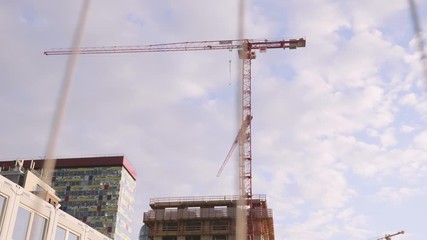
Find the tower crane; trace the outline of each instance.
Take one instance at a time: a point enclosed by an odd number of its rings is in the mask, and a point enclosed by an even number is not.
[[[402,234],[406,233],[403,231],[399,231],[399,232],[392,234],[387,234],[383,237],[376,239],[379,240],[391,240],[391,237],[401,234]]]
[[[251,99],[251,61],[256,58],[255,50],[259,50],[264,53],[267,49],[294,49],[306,46],[306,41],[303,37],[298,39],[280,40],[272,40],[264,39],[260,40],[252,39],[226,40],[205,41],[183,42],[147,45],[131,46],[88,47],[73,49],[69,49],[65,48],[48,50],[43,53],[46,55],[60,55],[83,54],[102,54],[125,53],[165,52],[191,51],[208,50],[231,50],[236,49],[242,62],[241,77],[241,127],[220,171],[221,171],[237,145],[239,146],[239,186],[240,196],[244,199],[249,210],[248,227],[248,235],[250,239],[254,239],[253,219],[252,208],[252,162],[251,129],[252,112]]]

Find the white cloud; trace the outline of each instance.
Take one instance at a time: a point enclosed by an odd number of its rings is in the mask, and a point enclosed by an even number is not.
[[[377,137],[379,136],[379,132],[377,130],[370,128],[369,127],[366,131],[366,134],[371,137]]]
[[[355,174],[367,177],[372,177],[386,175],[393,169],[397,168],[401,165],[403,160],[396,157],[394,152],[387,152],[380,146],[369,144],[359,141],[352,137],[339,137],[334,144],[337,157],[345,162]]]
[[[325,169],[321,169],[317,168],[317,169],[311,171],[307,171],[305,174],[296,176],[297,180],[296,185],[297,183],[300,188],[303,198],[316,204],[320,204],[322,206],[330,208],[331,207],[339,207],[345,204],[348,199],[352,194],[352,192],[349,188],[346,182],[345,178],[341,172]]]
[[[408,125],[404,125],[400,127],[400,131],[404,133],[409,133],[413,132],[416,128],[412,126]]]
[[[412,93],[409,93],[405,95],[401,98],[400,103],[400,104],[405,105],[416,105],[418,101],[417,98],[416,94]]]
[[[418,134],[418,135],[414,137],[414,144],[418,147],[422,149],[426,147],[424,146],[427,146],[427,131],[423,131]]]
[[[369,237],[370,231],[365,230],[367,222],[367,217],[359,214],[354,213],[353,209],[349,208],[344,208],[344,209],[328,211],[319,210],[310,212],[307,221],[302,224],[292,224],[286,228],[285,235],[290,236],[289,239],[338,239],[344,235],[354,238],[358,238],[363,239]]]
[[[253,105],[253,184],[255,193],[266,193],[276,221],[276,239],[367,239],[380,225],[364,215],[372,206],[369,201],[354,202],[356,198],[374,186],[382,189],[376,196],[376,200],[394,199],[398,202],[413,199],[424,200],[423,187],[427,173],[426,149],[427,134],[417,126],[424,126],[427,113],[426,101],[418,85],[420,73],[417,57],[410,45],[409,22],[404,1],[348,1],[311,0],[307,1],[273,1],[266,3],[250,2],[247,6],[246,33],[250,38],[291,37],[307,37],[307,47],[291,51],[270,50],[252,63]],[[236,52],[155,53],[123,55],[80,56],[73,88],[60,138],[58,155],[63,156],[126,154],[139,171],[137,202],[139,212],[135,212],[134,228],[141,227],[140,212],[148,209],[148,198],[166,196],[231,194],[236,192],[236,162],[230,162],[220,179],[215,175],[235,136],[239,125],[236,76],[239,71]],[[6,158],[43,156],[54,105],[66,61],[66,57],[48,57],[41,55],[45,49],[69,46],[81,4],[51,1],[40,5],[25,0],[23,5],[18,2],[0,4],[0,29],[7,33],[0,40],[4,47],[0,60],[0,133],[0,151]],[[233,39],[237,37],[237,3],[228,1],[144,2],[129,0],[120,3],[108,1],[93,1],[83,42],[87,46],[134,45],[200,40]],[[381,228],[391,226],[385,221],[381,221]],[[424,237],[425,230],[416,229]],[[404,139],[411,143],[403,146]]]
[[[398,188],[394,187],[384,187],[374,195],[373,199],[377,201],[388,203],[397,204],[399,204],[406,200],[414,197],[418,195],[425,195],[427,191],[423,188],[414,188],[402,187]]]
[[[405,165],[401,167],[400,172],[400,177],[404,180],[410,183],[417,185],[425,176],[427,172],[427,167],[425,155],[425,151],[415,151],[412,153],[407,155],[409,155],[409,156],[413,155],[417,155],[410,158],[405,159]],[[418,154],[422,154],[421,156]]]
[[[393,146],[397,144],[398,142],[395,136],[394,129],[392,128],[387,128],[383,133],[380,138],[381,140],[382,146],[387,148]]]
[[[354,29],[358,30],[362,30],[372,28],[380,27],[381,25],[386,19],[407,8],[406,2],[400,1],[391,3],[388,1],[384,0],[373,2],[364,0],[362,1],[354,1],[346,2],[346,11],[350,16],[352,20],[352,24]]]

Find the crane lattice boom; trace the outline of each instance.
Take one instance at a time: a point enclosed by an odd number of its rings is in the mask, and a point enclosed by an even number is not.
[[[391,237],[397,236],[398,235],[406,233],[403,231],[399,231],[399,232],[392,234],[386,234],[385,236],[378,239],[376,240],[391,240]]]
[[[256,40],[252,39],[234,40],[203,41],[157,44],[133,46],[120,46],[98,47],[85,47],[77,49],[61,48],[49,50],[44,52],[45,55],[58,55],[81,54],[100,54],[123,53],[132,53],[155,52],[191,51],[207,50],[242,49],[245,45],[250,49],[254,50],[258,49],[263,50],[275,48],[292,49],[305,46],[305,40],[301,38],[300,39],[282,40],[268,41],[270,40]]]
[[[198,51],[201,50],[238,50],[240,59],[242,59],[242,65],[241,74],[242,78],[241,87],[241,127],[235,141],[232,146],[231,151],[236,147],[236,140],[238,141],[239,149],[239,160],[240,194],[249,208],[248,229],[248,234],[252,240],[254,239],[254,232],[252,206],[252,160],[251,137],[251,121],[252,117],[251,94],[251,60],[255,58],[255,50],[259,50],[263,52],[269,49],[275,49],[279,48],[286,49],[294,49],[306,46],[306,39],[300,38],[299,39],[281,40],[271,40],[265,39],[261,40],[251,39],[229,40],[204,41],[158,44],[149,45],[131,46],[90,47],[75,49],[68,49],[64,48],[45,51],[44,55],[94,54],[131,53],[158,52]],[[223,165],[224,166],[226,162],[232,154],[229,152]]]

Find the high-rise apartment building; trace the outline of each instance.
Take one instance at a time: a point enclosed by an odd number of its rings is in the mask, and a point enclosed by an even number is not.
[[[205,196],[203,197],[185,197],[163,198],[155,198],[150,200],[150,206],[152,210],[145,212],[143,220],[145,224],[141,230],[140,239],[163,240],[236,240],[236,212],[239,207],[236,207],[240,196]],[[267,203],[265,195],[253,195],[253,209],[251,213],[253,221],[253,227],[255,238],[254,240],[274,240],[274,236],[273,217],[272,210],[267,208]],[[248,218],[249,216],[249,211],[245,211]]]
[[[133,206],[136,180],[136,173],[135,169],[125,156],[108,156],[105,157],[60,158],[56,160],[56,165],[52,180],[52,186],[56,191],[57,196],[61,199],[61,209],[109,237],[116,240],[130,240],[131,226],[132,219],[130,218],[130,214],[133,210]],[[34,164],[34,169],[42,169],[45,160],[33,160]],[[15,162],[0,162],[0,167],[5,167]],[[30,160],[24,161],[24,167],[29,167]]]
[[[58,198],[53,189],[39,178],[39,173],[33,169],[25,169],[18,164],[12,168],[7,167],[1,169],[0,174],[0,239],[30,240],[112,240],[69,214],[59,209]]]

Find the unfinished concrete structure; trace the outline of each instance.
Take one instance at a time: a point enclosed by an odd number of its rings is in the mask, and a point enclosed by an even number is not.
[[[149,239],[156,240],[235,240],[236,226],[236,206],[240,196],[204,196],[200,197],[155,198],[150,200],[150,206],[152,210],[145,212],[143,220],[145,225],[149,229],[148,234]],[[253,203],[252,218],[254,225],[254,240],[274,240],[274,231],[272,210],[267,208],[267,203],[265,195],[253,195]]]

